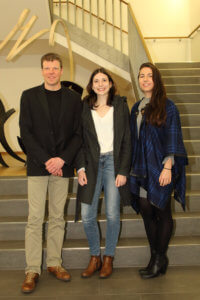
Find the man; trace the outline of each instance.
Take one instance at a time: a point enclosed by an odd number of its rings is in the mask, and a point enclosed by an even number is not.
[[[20,127],[22,140],[27,152],[28,199],[29,207],[29,213],[25,236],[26,268],[26,276],[22,286],[23,293],[29,293],[33,291],[39,278],[42,258],[42,226],[44,218],[45,210],[46,195],[48,190],[48,206],[49,214],[47,240],[47,253],[46,262],[48,271],[58,279],[65,281],[70,281],[70,274],[61,265],[61,253],[63,242],[65,222],[63,217],[65,203],[67,198],[69,177],[73,176],[74,172],[73,167],[73,160],[81,144],[80,118],[81,112],[81,103],[79,95],[61,85],[60,79],[63,72],[61,59],[56,53],[48,53],[41,58],[41,65],[44,82],[41,86],[34,87],[22,93],[20,115]]]

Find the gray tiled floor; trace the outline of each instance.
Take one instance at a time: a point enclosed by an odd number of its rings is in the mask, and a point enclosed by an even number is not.
[[[142,280],[139,276],[136,268],[120,269],[115,269],[112,276],[108,279],[104,280],[100,280],[97,273],[92,278],[86,279],[82,279],[80,276],[80,270],[71,270],[72,280],[68,284],[57,280],[45,271],[42,274],[40,280],[34,293],[27,295],[22,294],[20,290],[24,275],[24,271],[0,271],[0,299],[9,300],[20,300],[26,297],[37,300],[62,300],[66,299],[75,300],[101,300],[160,300],[200,300],[200,267],[170,267],[166,275],[150,280]]]

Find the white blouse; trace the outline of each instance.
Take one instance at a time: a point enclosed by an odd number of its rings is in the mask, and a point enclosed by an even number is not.
[[[100,147],[100,152],[101,154],[113,151],[113,141],[114,137],[113,118],[114,109],[115,108],[111,107],[110,108],[106,114],[102,117],[94,110],[91,110],[97,136]]]

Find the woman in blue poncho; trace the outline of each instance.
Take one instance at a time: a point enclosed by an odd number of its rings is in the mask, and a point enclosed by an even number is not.
[[[140,88],[144,94],[144,98],[136,103],[132,108],[131,119],[132,145],[133,149],[132,164],[130,180],[131,191],[134,196],[133,206],[136,211],[141,213],[150,247],[151,253],[151,257],[147,267],[139,270],[140,275],[144,278],[150,278],[155,277],[166,272],[168,264],[168,259],[166,254],[173,228],[173,223],[171,211],[171,195],[173,189],[175,199],[180,202],[184,210],[185,207],[185,166],[187,163],[187,156],[183,142],[179,114],[176,107],[173,102],[166,97],[166,93],[159,70],[152,63],[145,63],[141,65],[138,77]]]

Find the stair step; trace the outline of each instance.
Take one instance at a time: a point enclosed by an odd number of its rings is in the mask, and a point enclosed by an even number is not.
[[[2,195],[4,196],[0,196],[0,217],[5,216],[16,216],[14,217],[23,216],[27,216],[28,214],[28,204],[27,195]]]
[[[192,213],[193,212],[200,212],[200,190],[194,191],[188,191],[190,190],[186,191],[186,204],[185,211],[188,212]],[[172,200],[171,204],[172,210],[174,213],[182,213],[183,211],[182,207],[179,202],[176,201],[172,195]],[[127,206],[123,208],[123,213],[126,214],[135,214],[135,211],[133,210],[131,206]]]
[[[0,195],[19,195],[17,196],[26,195],[27,193],[27,177],[25,176],[1,176],[0,178],[1,186]],[[78,184],[76,179],[75,182],[73,177],[69,179],[69,193],[72,193],[77,191],[77,188]],[[11,187],[12,185],[12,189]]]
[[[124,267],[139,266],[144,265],[145,253],[147,254],[146,261],[147,262],[149,258],[149,250],[148,243],[146,238],[130,238],[126,239],[120,239],[117,246],[114,264],[115,267]],[[200,264],[200,252],[198,252],[200,249],[200,237],[199,236],[195,237],[172,237],[170,244],[168,254],[170,262],[170,265],[191,265]],[[72,256],[70,260],[69,259],[66,251],[66,260],[63,258],[66,262],[69,261],[71,262]],[[192,258],[187,254],[188,250],[194,254]],[[64,244],[64,250],[68,250],[70,248],[65,248],[65,244],[67,245],[67,240]],[[104,249],[104,243],[105,245],[104,239],[101,244],[103,246],[100,248]],[[86,241],[85,247],[87,247],[85,250],[89,251]],[[85,266],[89,261],[84,262]],[[178,249],[182,253],[180,254],[178,253]],[[194,247],[194,253],[193,251],[191,247]],[[188,255],[188,259],[186,258],[186,254]]]
[[[188,68],[186,69],[191,68],[200,68],[200,62],[174,62],[170,63],[169,61],[169,63],[163,62],[164,63],[159,62],[161,63],[156,63],[156,65],[160,70],[165,69],[181,69],[181,68],[183,69]]]
[[[188,84],[200,84],[200,76],[163,76],[162,78],[165,84],[168,85],[173,84],[171,85]],[[199,70],[200,72],[200,69]]]
[[[182,84],[174,85],[176,84],[172,85],[167,84],[165,85],[167,93],[167,94],[170,93],[200,93],[200,84]]]
[[[190,155],[200,155],[200,139],[198,140],[184,140],[184,144],[187,152],[189,156]]]
[[[186,211],[193,212],[199,212],[200,200],[200,190],[198,191],[186,191]],[[176,201],[172,202],[172,206],[173,204],[175,208],[173,209],[177,212],[182,212],[182,208],[180,204]]]
[[[0,217],[28,217],[28,204],[27,195],[20,196],[10,195],[0,196]],[[195,211],[200,211],[200,191],[195,192],[187,191],[186,194],[187,203],[187,207],[190,212]],[[75,216],[76,198],[76,194],[70,194],[66,202],[65,211],[65,216]],[[105,214],[105,203],[103,200],[103,193],[99,201],[99,214]],[[125,207],[121,207],[121,213],[128,214],[135,214],[135,212],[130,205]],[[176,201],[172,203],[173,211],[178,212],[183,210],[180,205]],[[48,208],[48,199],[46,205]]]
[[[200,138],[200,126],[182,126],[183,139],[186,140],[199,140]]]
[[[9,179],[5,180],[5,178],[1,178],[0,180],[1,184],[1,196],[11,195],[15,195],[17,194],[19,196],[27,194],[27,178],[25,177],[20,179],[20,182],[21,190],[19,194],[19,181],[15,178],[10,177]],[[193,187],[195,191],[198,190],[198,182],[200,173],[195,173],[195,172],[192,174],[188,173],[189,179],[189,181],[187,178],[188,184],[187,190],[192,190],[191,186],[192,187]],[[76,193],[77,191],[78,182],[77,177],[75,177],[70,179],[71,186],[69,188],[69,193],[70,195]],[[183,136],[186,136],[184,129],[183,131]],[[12,183],[12,189],[8,189],[11,185]],[[197,142],[197,143],[198,147],[200,141]],[[189,147],[192,147],[191,144]],[[188,145],[189,144],[185,143],[186,144]],[[20,200],[23,201],[23,199]],[[196,144],[195,142],[194,145]],[[67,205],[66,208],[67,210]]]
[[[180,114],[181,124],[183,126],[200,126],[200,114],[189,114],[185,113],[187,114]]]
[[[192,76],[200,76],[200,68],[188,68],[186,69],[182,68],[180,69],[160,69],[161,75],[162,73],[162,78],[166,76],[189,76],[187,77]]]
[[[0,217],[7,217],[5,216],[12,217],[19,217],[28,216],[28,196],[26,195],[0,195]],[[69,193],[67,198],[65,208],[65,212],[64,210],[65,215],[73,216],[75,215],[76,201],[76,194],[74,193]],[[103,196],[103,192],[100,197],[99,204],[99,212],[101,209]],[[46,205],[46,211],[48,208],[48,199]],[[77,181],[77,178],[73,179]]]
[[[175,213],[173,217],[175,226],[174,235],[177,236],[196,236],[200,235],[200,212],[189,213],[182,212],[178,213]],[[24,240],[25,236],[25,227],[27,223],[27,218],[23,217],[0,217],[0,241]],[[128,215],[122,215],[122,225],[121,229],[120,238],[137,238],[146,236],[144,229],[143,221],[140,215],[132,214]],[[85,233],[83,227],[82,221],[74,223],[74,219],[71,217],[66,217],[66,226],[65,239],[86,239]],[[105,238],[106,232],[106,220],[105,216],[99,216],[98,219],[100,227],[102,237]],[[48,219],[44,224],[44,237],[46,240],[46,233],[48,226]]]
[[[186,189],[192,191],[199,191],[200,179],[200,173],[186,173]]]
[[[136,238],[132,239],[121,239],[118,244],[114,261],[114,267],[133,267],[146,265],[149,259],[149,246],[146,238]],[[169,261],[169,265],[174,266],[193,266],[200,265],[200,236],[195,237],[173,237],[170,242],[168,253]],[[62,253],[63,265],[69,269],[84,269],[87,265],[90,257],[88,245],[86,240],[69,240],[64,242]],[[25,268],[25,260],[24,241],[7,241],[5,242],[1,242],[0,247],[0,270],[20,270]],[[43,263],[45,261],[46,255],[46,248],[43,255]],[[101,250],[104,251],[104,240],[101,243]],[[46,267],[45,263],[43,265],[45,269]],[[44,242],[44,249],[46,246]]]
[[[8,177],[0,177],[1,187],[0,194],[3,195],[12,195],[10,194],[17,195],[23,195],[27,194],[27,177],[23,176],[13,176]]]
[[[176,103],[200,103],[200,93],[174,93],[168,92],[167,94],[168,98],[172,100]]]
[[[22,196],[16,195],[0,195],[0,217],[7,217],[5,216],[12,217],[19,217],[28,216],[28,196],[26,195],[20,195]],[[65,215],[73,216],[75,215],[76,203],[76,194],[74,193],[68,193],[68,196],[66,202],[64,211]],[[103,192],[99,200],[99,212],[101,209],[103,196]],[[47,198],[46,205],[46,212],[48,209],[48,200]],[[74,179],[77,180],[77,178]]]
[[[199,114],[199,119],[200,117],[200,103],[176,103],[176,106],[179,111],[180,114]]]
[[[189,164],[190,165],[186,166],[186,172],[192,172],[190,173],[197,172],[195,173],[199,172],[200,168],[200,156],[188,156]]]

